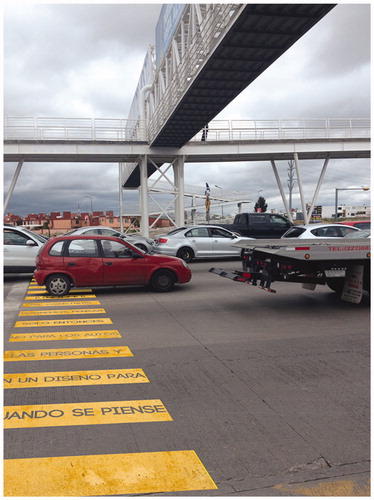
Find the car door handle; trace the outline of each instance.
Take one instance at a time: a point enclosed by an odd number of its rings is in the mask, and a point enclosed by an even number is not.
[[[105,264],[106,266],[110,266],[114,263],[110,262],[106,262]]]
[[[69,266],[74,266],[77,264],[73,262],[69,262],[68,265]]]

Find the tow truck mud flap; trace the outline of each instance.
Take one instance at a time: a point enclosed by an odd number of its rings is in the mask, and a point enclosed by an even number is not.
[[[310,283],[303,283],[302,286],[303,289],[305,289],[309,290],[314,291],[316,287],[316,284]]]
[[[363,277],[364,265],[354,265],[347,269],[346,276],[344,283],[344,287],[342,292],[341,299],[345,301],[357,304],[361,302],[363,291]]]

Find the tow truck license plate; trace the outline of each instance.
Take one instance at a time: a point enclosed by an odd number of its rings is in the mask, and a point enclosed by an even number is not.
[[[345,277],[346,271],[345,269],[332,269],[328,270],[325,270],[325,273],[326,277],[332,277],[330,278],[339,277]]]

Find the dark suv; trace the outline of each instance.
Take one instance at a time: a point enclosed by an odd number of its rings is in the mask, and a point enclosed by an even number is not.
[[[278,239],[289,229],[294,225],[283,215],[270,213],[257,213],[242,213],[236,215],[233,224],[218,224],[219,226],[238,234],[242,236],[261,239]]]

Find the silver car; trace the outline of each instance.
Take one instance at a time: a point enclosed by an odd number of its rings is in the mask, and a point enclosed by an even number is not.
[[[196,258],[240,257],[241,253],[241,248],[233,247],[232,244],[242,238],[227,230],[214,225],[199,225],[197,226],[187,226],[178,228],[165,235],[160,236],[155,239],[154,252],[178,257],[189,263]]]
[[[122,239],[127,241],[147,253],[153,253],[153,240],[138,234],[125,235],[117,230],[110,227],[100,226],[88,226],[86,227],[81,227],[70,231],[64,234],[67,235],[102,235],[119,237]]]
[[[4,257],[3,261],[4,271],[5,274],[12,273],[33,273],[36,266],[35,258],[39,250],[49,238],[38,234],[18,226],[3,226],[3,253]]]

